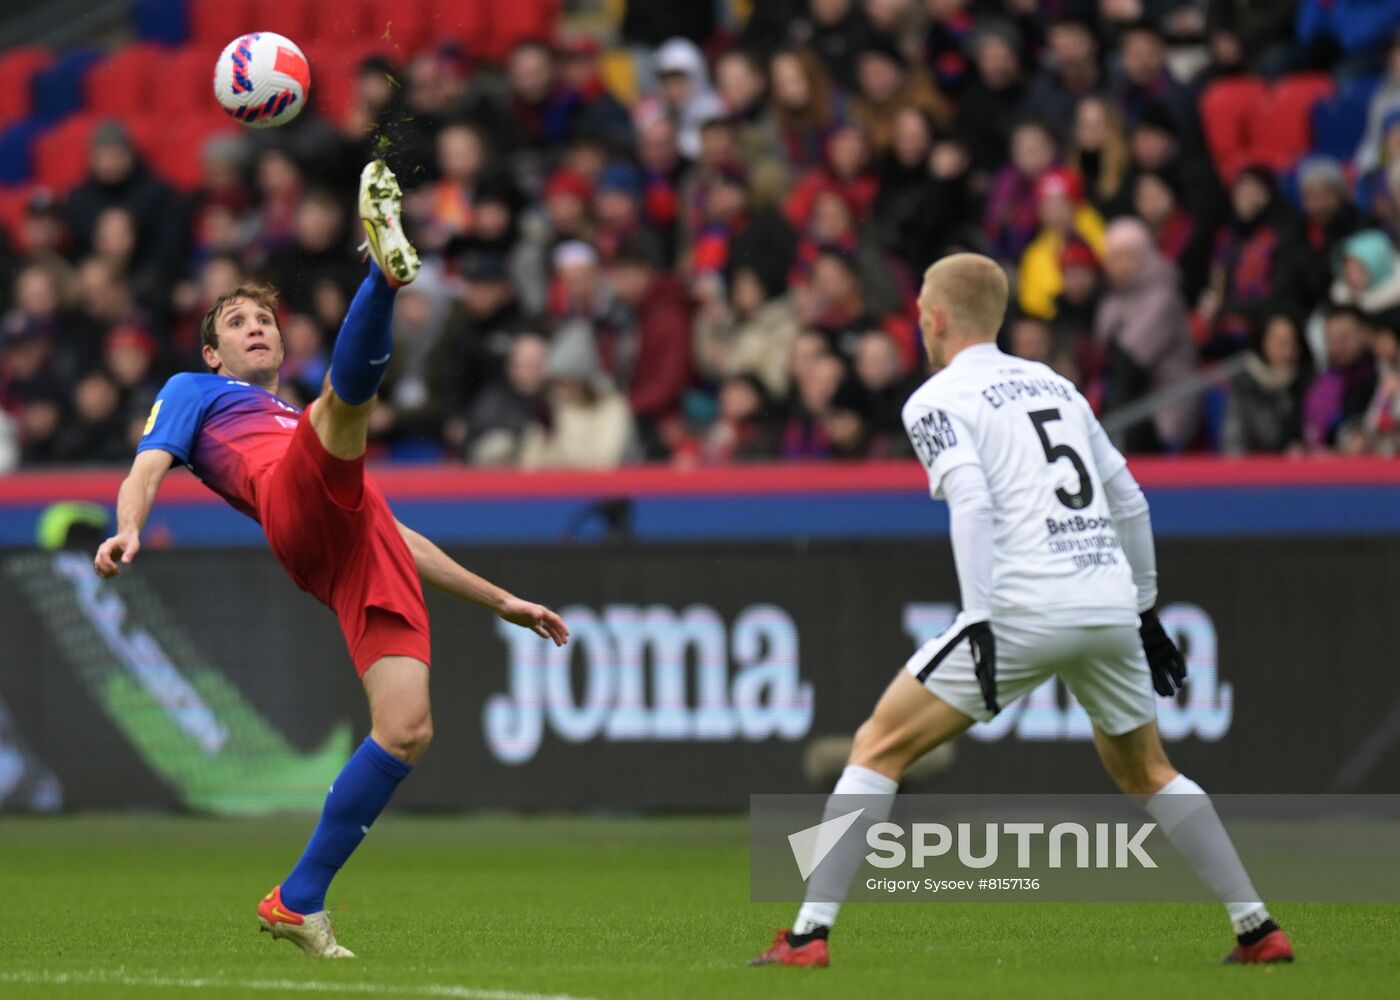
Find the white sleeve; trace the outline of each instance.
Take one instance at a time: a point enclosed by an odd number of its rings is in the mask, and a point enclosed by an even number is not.
[[[1112,476],[1104,479],[1106,498],[1113,517],[1120,545],[1132,571],[1138,594],[1138,608],[1140,612],[1150,610],[1157,602],[1157,573],[1149,507],[1140,487],[1125,464]]]
[[[934,499],[944,499],[943,482],[950,471],[963,465],[982,465],[974,445],[971,433],[966,424],[954,415],[943,409],[912,401],[904,407],[902,415],[906,430],[915,451],[928,474],[930,493]]]
[[[953,469],[944,476],[941,484],[950,508],[950,534],[955,566],[959,582],[963,613],[969,623],[990,619],[993,566],[993,508],[987,481],[980,465],[964,464]]]
[[[1080,396],[1078,400],[1086,414],[1091,454],[1101,482],[1106,483],[1126,467],[1127,463],[1125,458],[1112,443],[1093,412],[1087,400]]]

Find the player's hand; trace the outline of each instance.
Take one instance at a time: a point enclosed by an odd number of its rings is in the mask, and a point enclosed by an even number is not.
[[[972,654],[975,675],[981,689],[986,708],[995,716],[1000,710],[996,697],[996,651],[994,635],[989,621],[982,621],[967,625],[966,632]]]
[[[508,622],[529,629],[544,638],[552,640],[556,646],[562,646],[568,641],[569,631],[567,626],[559,615],[542,605],[511,597],[506,600],[498,612],[499,617]]]
[[[1154,609],[1141,613],[1139,631],[1152,676],[1153,687],[1160,696],[1169,697],[1175,695],[1184,685],[1187,675],[1187,664],[1181,653],[1167,633]]]
[[[139,533],[132,531],[118,533],[102,542],[97,551],[94,561],[95,573],[105,579],[110,579],[118,574],[122,565],[130,564],[140,549]]]

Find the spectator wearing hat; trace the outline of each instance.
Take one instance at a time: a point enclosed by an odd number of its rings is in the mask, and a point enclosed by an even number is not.
[[[631,117],[627,109],[608,89],[604,82],[601,67],[602,48],[597,38],[589,35],[569,35],[560,41],[557,48],[559,86],[553,113],[564,119],[563,127],[569,136],[587,135],[601,139],[613,152],[630,148],[634,141]]]
[[[968,146],[976,170],[990,176],[1003,167],[1009,155],[1010,136],[1025,99],[1026,83],[1021,60],[1021,37],[1014,25],[1007,21],[991,20],[978,26],[967,41],[972,57],[971,69],[958,91],[958,108],[954,131]]]
[[[150,259],[164,271],[178,271],[185,244],[186,218],[180,202],[166,185],[151,174],[141,159],[125,126],[113,119],[99,124],[92,133],[86,179],[70,192],[65,202],[66,220],[73,239],[75,252],[82,255],[91,251],[98,221],[104,211],[111,208],[124,208],[139,227],[138,241],[147,251]]]
[[[690,164],[680,155],[674,124],[664,114],[654,112],[648,115],[639,115],[637,122],[637,160],[643,175],[642,212],[648,225],[661,242],[664,260],[673,262],[677,259],[682,202],[681,188]]]
[[[1350,200],[1347,181],[1341,165],[1331,158],[1318,156],[1307,159],[1298,167],[1297,176],[1302,212],[1286,230],[1279,254],[1278,289],[1292,311],[1300,315],[1309,314],[1327,299],[1336,251],[1341,242],[1362,228],[1364,221],[1360,212]]]
[[[593,195],[593,214],[596,224],[592,242],[605,262],[613,259],[624,244],[630,242],[647,244],[648,252],[658,260],[662,260],[662,249],[659,241],[646,225],[642,203],[644,192],[643,179],[640,171],[629,163],[615,162],[608,165],[599,176]]]
[[[686,38],[671,38],[655,51],[653,65],[659,83],[657,93],[650,98],[676,125],[678,145],[683,155],[693,159],[700,154],[700,129],[705,121],[725,115],[724,106],[712,89],[705,60],[697,46]]]
[[[1304,341],[1298,318],[1286,312],[1277,312],[1268,318],[1243,355],[1244,368],[1230,383],[1221,438],[1221,450],[1228,455],[1289,452],[1301,448],[1304,393],[1312,380],[1313,368],[1311,354]]]
[[[1209,283],[1197,306],[1197,316],[1205,335],[1202,353],[1207,357],[1223,357],[1242,348],[1275,295],[1278,260],[1283,233],[1289,223],[1288,211],[1278,195],[1274,175],[1266,166],[1246,167],[1231,184],[1230,217],[1217,231],[1213,249]]]
[[[1370,324],[1366,316],[1353,305],[1338,305],[1330,308],[1325,320],[1325,367],[1307,388],[1303,402],[1303,441],[1307,451],[1316,452],[1346,443],[1348,436],[1356,433],[1375,394],[1378,381],[1374,357],[1369,348]]]
[[[1053,340],[1049,350],[1055,362],[1052,366],[1069,378],[1092,400],[1098,398],[1101,389],[1100,380],[1107,363],[1103,346],[1094,338],[1094,324],[1103,292],[1102,260],[1089,245],[1075,235],[1066,240],[1060,259],[1062,287],[1054,302],[1054,317],[1047,325]]]
[[[1011,160],[995,176],[983,208],[983,236],[990,254],[1004,263],[1018,261],[1037,231],[1038,225],[1035,186],[1040,176],[1054,167],[1059,156],[1055,138],[1046,125],[1034,120],[1025,120],[1017,124],[1011,135]]]
[[[0,409],[9,415],[17,427],[21,464],[35,464],[52,460],[54,452],[54,443],[62,422],[67,387],[56,371],[54,364],[55,331],[53,326],[35,316],[12,310],[0,323]]]
[[[1046,38],[1048,57],[1033,80],[1027,98],[1026,113],[1046,123],[1055,136],[1068,136],[1073,129],[1075,108],[1080,99],[1090,94],[1105,92],[1105,83],[1098,40],[1090,21],[1068,16],[1054,21],[1048,26]]]
[[[550,176],[542,194],[543,225],[533,237],[538,242],[550,246],[569,240],[586,241],[591,240],[593,228],[591,213],[593,186],[589,179],[576,171],[562,166]]]
[[[1158,251],[1176,267],[1181,281],[1183,295],[1188,302],[1196,301],[1205,286],[1210,262],[1210,232],[1194,220],[1182,203],[1178,182],[1172,174],[1145,170],[1137,173],[1131,183],[1131,212],[1146,223],[1153,236]]]
[[[1023,313],[1047,320],[1053,319],[1056,298],[1063,288],[1061,257],[1069,240],[1073,237],[1088,245],[1097,257],[1102,255],[1104,244],[1104,225],[1102,217],[1084,198],[1081,178],[1071,170],[1059,168],[1045,172],[1037,181],[1035,193],[1040,229],[1021,258],[1018,276],[1018,303]]]
[[[789,386],[788,360],[799,329],[794,303],[787,291],[786,271],[757,256],[732,266],[727,298],[721,296],[723,285],[710,284],[717,294],[701,301],[695,324],[693,357],[698,374],[713,382],[745,374],[758,378],[772,399],[785,399]]]
[[[1197,364],[1186,310],[1173,266],[1158,253],[1146,225],[1134,218],[1119,218],[1106,228],[1104,264],[1107,288],[1096,316],[1095,335],[1111,358],[1104,393],[1103,410],[1106,414],[1190,376]],[[1135,425],[1116,436],[1119,448],[1134,452],[1162,450],[1177,451],[1189,445],[1195,434],[1199,417],[1193,400],[1185,400],[1160,408],[1150,420]]]
[[[675,276],[661,267],[653,244],[636,239],[622,246],[607,267],[607,278],[618,301],[627,309],[627,325],[610,338],[597,337],[603,370],[611,375],[614,383],[626,393],[647,457],[658,458],[669,452],[668,442],[675,440],[674,428],[666,427],[677,420],[682,396],[690,383],[692,310],[690,299]]]
[[[526,468],[607,469],[638,459],[640,455],[633,418],[625,398],[603,372],[593,334],[586,322],[574,320],[561,324],[555,335],[548,362],[547,414],[544,422],[527,430],[521,445],[521,465]]]
[[[1386,322],[1400,321],[1400,259],[1388,236],[1380,230],[1368,229],[1356,233],[1341,241],[1335,251],[1332,271],[1337,275],[1330,288],[1330,298],[1333,305],[1355,307],[1367,316],[1381,319]]]
[[[813,52],[803,48],[790,48],[777,51],[772,57],[769,65],[772,97],[770,115],[783,155],[792,171],[798,173],[817,167],[824,159],[826,138],[831,129],[845,119],[845,100],[843,92],[835,86],[824,64]]]
[[[893,140],[895,118],[901,109],[912,107],[925,112],[939,126],[952,124],[952,105],[937,89],[922,66],[910,65],[903,54],[893,42],[881,37],[858,54],[858,87],[852,109],[853,119],[862,125],[869,140],[873,155],[878,158],[888,150]]]

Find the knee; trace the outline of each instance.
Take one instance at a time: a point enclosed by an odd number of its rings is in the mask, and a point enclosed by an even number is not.
[[[383,728],[377,735],[377,739],[388,753],[411,764],[416,763],[426,752],[433,738],[433,724],[430,716],[426,714],[417,719],[401,721]]]

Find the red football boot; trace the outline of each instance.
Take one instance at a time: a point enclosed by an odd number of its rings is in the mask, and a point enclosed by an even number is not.
[[[800,945],[795,946],[790,943],[788,929],[780,929],[776,933],[773,943],[767,950],[749,962],[749,966],[757,966],[775,964],[804,967],[827,967],[829,963],[829,952],[827,938],[814,938]]]
[[[1282,929],[1275,929],[1250,945],[1237,944],[1231,953],[1225,957],[1222,964],[1260,964],[1293,962],[1294,958],[1290,940]]]

